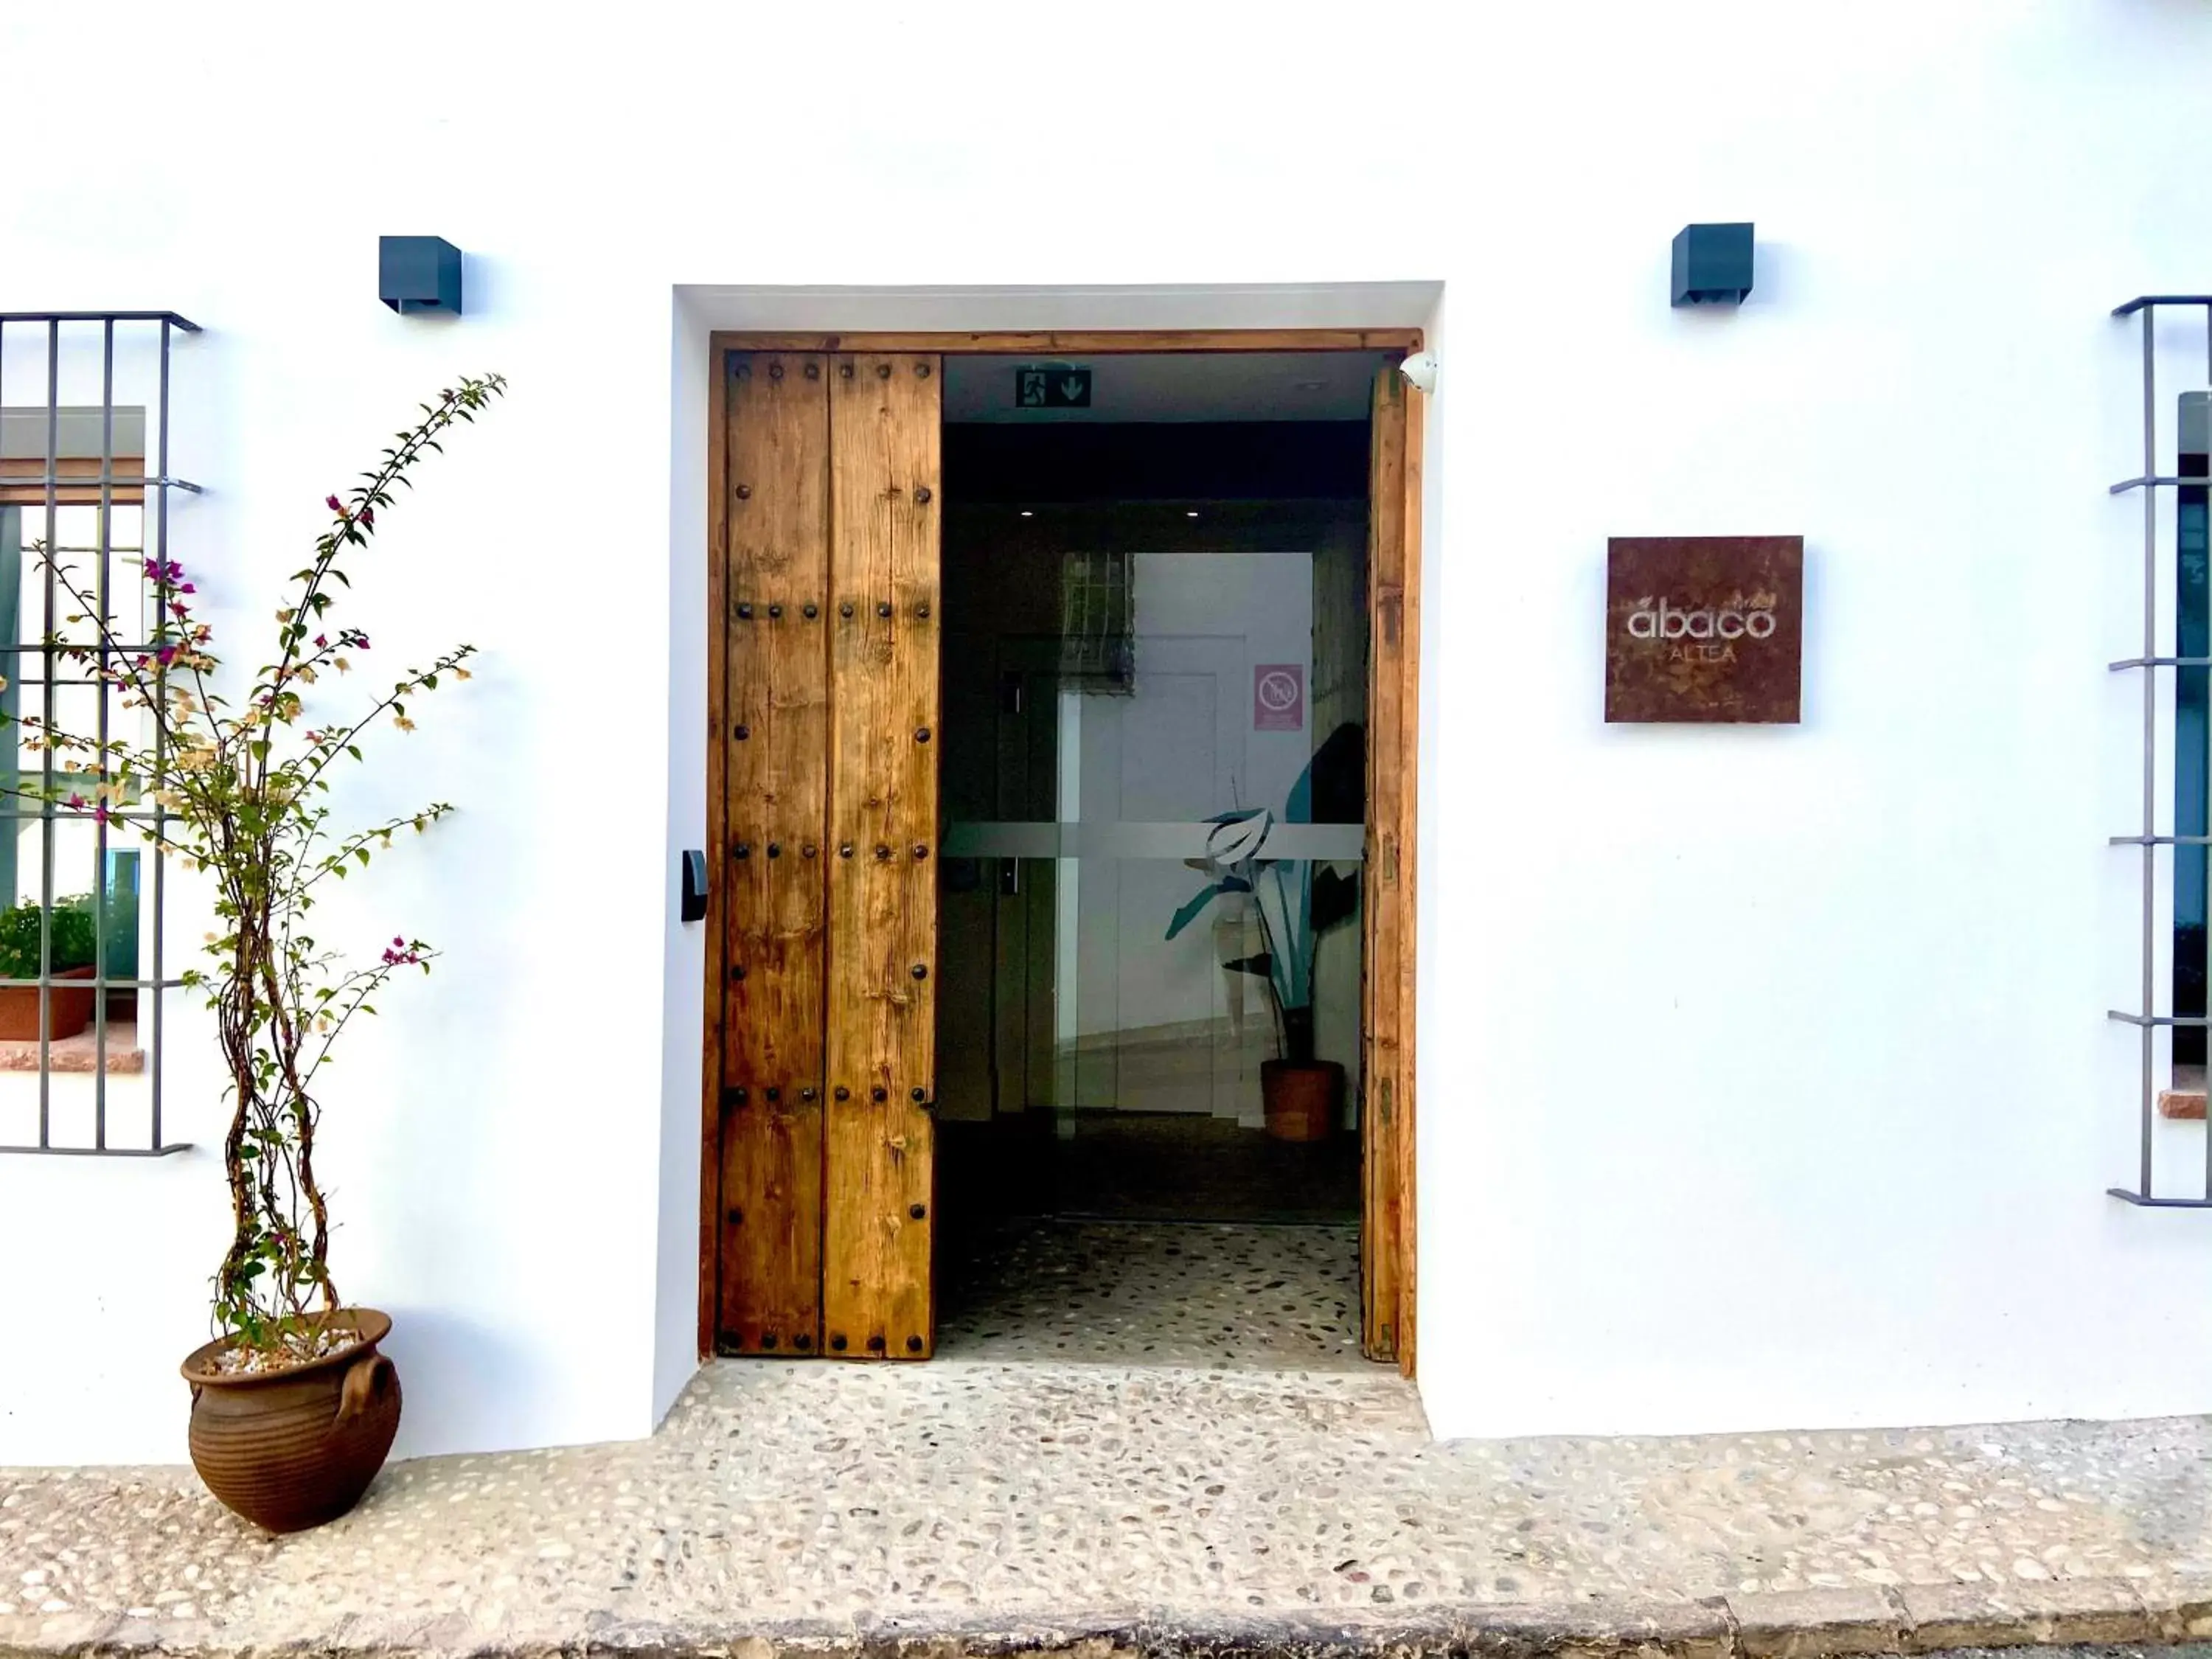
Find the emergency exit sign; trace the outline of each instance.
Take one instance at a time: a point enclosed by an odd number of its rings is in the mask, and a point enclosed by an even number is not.
[[[1022,367],[1016,369],[1015,405],[1022,409],[1085,408],[1091,404],[1091,372],[1089,368],[1048,367]]]

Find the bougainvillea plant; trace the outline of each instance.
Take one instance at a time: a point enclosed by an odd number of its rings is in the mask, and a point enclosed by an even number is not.
[[[234,1222],[231,1242],[214,1279],[214,1324],[238,1363],[252,1369],[325,1352],[347,1340],[327,1319],[341,1304],[328,1267],[329,1217],[313,1162],[319,1111],[314,1085],[337,1039],[398,970],[428,967],[435,952],[422,939],[397,933],[374,960],[351,960],[317,941],[307,926],[325,884],[364,868],[404,830],[423,831],[453,809],[441,801],[364,828],[342,831],[331,822],[329,771],[339,763],[361,763],[372,726],[413,731],[412,702],[447,678],[467,679],[473,646],[459,645],[343,710],[319,708],[338,678],[366,667],[372,641],[364,629],[337,621],[350,555],[367,548],[396,490],[454,423],[471,422],[506,386],[495,374],[444,390],[351,491],[326,499],[331,519],[309,562],[289,579],[278,610],[274,653],[244,685],[222,670],[210,626],[195,617],[196,583],[177,562],[147,558],[140,605],[104,610],[83,574],[39,548],[72,611],[48,645],[143,715],[137,736],[98,738],[33,714],[18,717],[27,748],[55,751],[58,782],[18,788],[61,811],[135,831],[212,879],[218,925],[204,942],[208,964],[182,975],[184,984],[204,989],[216,1021],[233,1112],[223,1150]]]

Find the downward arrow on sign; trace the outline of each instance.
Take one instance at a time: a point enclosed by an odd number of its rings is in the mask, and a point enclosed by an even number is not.
[[[1079,377],[1070,376],[1063,378],[1062,387],[1062,396],[1072,401],[1078,398],[1084,389],[1084,382]]]

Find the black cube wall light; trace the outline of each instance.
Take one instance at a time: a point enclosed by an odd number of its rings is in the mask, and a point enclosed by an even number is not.
[[[399,314],[459,314],[463,310],[462,251],[436,236],[384,236],[380,238],[380,298]]]
[[[1752,290],[1753,276],[1753,225],[1749,222],[1689,224],[1673,240],[1671,302],[1674,307],[1739,303]]]

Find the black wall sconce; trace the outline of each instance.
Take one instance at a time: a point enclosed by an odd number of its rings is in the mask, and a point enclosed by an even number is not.
[[[459,314],[463,311],[462,251],[436,236],[384,236],[380,238],[380,299],[400,315],[423,313]]]
[[[1674,307],[1740,303],[1753,287],[1753,225],[1750,222],[1689,224],[1673,240],[1671,303]]]

